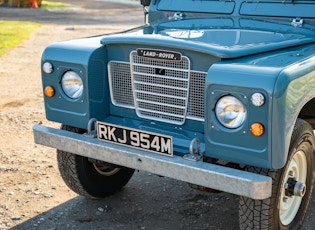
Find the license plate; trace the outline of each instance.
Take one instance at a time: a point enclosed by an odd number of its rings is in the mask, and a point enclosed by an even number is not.
[[[151,132],[135,129],[125,127],[107,123],[101,122],[97,122],[97,135],[99,140],[107,141],[135,148],[142,149],[152,152],[161,154],[169,156],[173,156],[173,142],[171,136],[163,135]]]

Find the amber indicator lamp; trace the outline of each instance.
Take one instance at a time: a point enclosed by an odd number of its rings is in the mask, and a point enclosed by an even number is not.
[[[55,95],[55,91],[54,87],[50,86],[46,86],[44,92],[47,97],[53,97]]]
[[[263,125],[260,123],[253,123],[250,128],[251,133],[255,136],[258,137],[263,135],[265,130]]]

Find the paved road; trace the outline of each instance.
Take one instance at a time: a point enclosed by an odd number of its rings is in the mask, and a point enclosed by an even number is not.
[[[205,193],[190,189],[185,183],[138,171],[123,190],[116,194],[103,200],[89,200],[79,196],[64,203],[18,225],[14,229],[106,229],[225,229],[238,229],[238,197],[233,195],[224,193],[212,194]],[[131,24],[141,24],[142,20],[141,10],[137,4],[130,5],[112,2],[98,1],[79,1],[63,0],[78,7],[64,11],[40,11],[33,9],[22,9],[0,8],[0,19],[37,21],[44,24],[73,25],[85,27],[108,24],[121,25],[126,20]],[[310,205],[311,209],[308,214],[303,229],[315,229],[315,201],[314,194]]]
[[[60,2],[71,4],[70,8],[63,10],[49,10],[22,8],[0,7],[0,19],[11,20],[34,21],[47,24],[68,25],[84,25],[88,26],[90,25],[117,24],[121,24],[125,22],[129,24],[137,23],[141,23],[143,20],[142,9],[140,4],[130,4],[130,0],[124,1],[127,2],[122,4],[123,0],[117,2],[115,1],[108,1],[86,0],[82,1],[74,0],[63,0]]]

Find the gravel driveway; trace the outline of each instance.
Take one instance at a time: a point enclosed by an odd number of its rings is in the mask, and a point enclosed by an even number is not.
[[[40,59],[43,49],[52,42],[118,31],[140,25],[143,21],[142,7],[138,4],[127,4],[90,0],[80,1],[62,0],[74,6],[63,10],[56,10],[0,8],[0,20],[9,20],[36,21],[43,25],[26,41],[0,58],[0,122],[1,126],[0,155],[0,229],[134,229],[238,229],[238,197],[233,195],[224,193],[210,194],[192,190],[185,183],[166,178],[161,178],[157,176],[143,172],[137,172],[123,190],[116,194],[103,200],[89,200],[76,195],[66,187],[59,175],[56,162],[55,150],[46,147],[35,145],[33,141],[32,126],[36,123],[40,123],[57,126],[45,120],[41,87],[40,66]],[[315,229],[315,201],[313,196],[303,229]]]

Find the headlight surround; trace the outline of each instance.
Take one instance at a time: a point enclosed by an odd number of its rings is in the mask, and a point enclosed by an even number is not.
[[[234,129],[239,128],[244,122],[246,118],[247,114],[244,104],[238,99],[236,97],[232,96],[228,95],[230,96],[224,96],[219,99],[216,104],[215,111],[216,116],[218,120],[223,126],[227,128]]]
[[[83,82],[81,77],[74,71],[66,71],[62,77],[61,82],[61,86],[63,91],[69,98],[73,99],[77,99],[81,97],[83,93]]]

